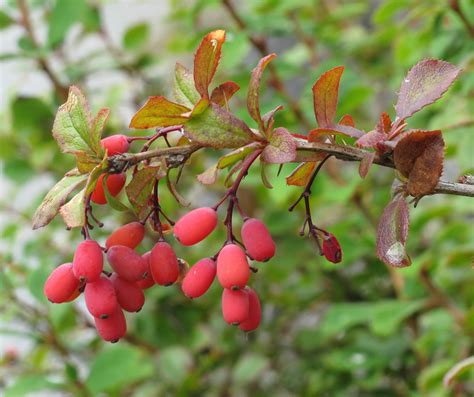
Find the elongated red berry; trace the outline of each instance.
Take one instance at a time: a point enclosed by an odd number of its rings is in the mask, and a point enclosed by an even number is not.
[[[232,325],[238,325],[243,322],[248,318],[249,314],[249,298],[248,293],[244,290],[236,290],[224,289],[222,296],[222,312],[224,320],[228,323]]]
[[[77,287],[74,291],[64,302],[70,302],[75,300],[83,291],[84,285],[83,287],[82,283],[81,283],[78,288]]]
[[[142,279],[137,281],[136,284],[142,289],[146,289],[151,288],[154,284],[155,286],[155,282],[152,276],[150,268],[150,264],[149,264],[151,252],[149,251],[142,255],[142,258],[146,261],[147,267],[147,271],[146,276]]]
[[[244,221],[241,232],[242,237],[242,241],[248,253],[254,260],[262,262],[266,261],[273,257],[275,253],[275,244],[266,226],[261,220],[255,218],[251,218]]]
[[[108,156],[111,156],[124,153],[128,151],[130,144],[126,135],[121,134],[117,134],[101,139],[101,146],[105,149],[107,149]]]
[[[45,283],[44,288],[44,294],[50,302],[57,303],[61,303],[69,301],[70,297],[77,292],[81,282],[74,276],[71,263],[66,263],[59,266],[52,271]]]
[[[210,287],[216,275],[216,264],[211,258],[204,258],[199,261],[188,271],[183,280],[182,285],[182,290],[185,295],[190,298],[196,298],[202,296]]]
[[[128,247],[120,245],[113,245],[107,252],[107,258],[109,263],[114,270],[120,277],[128,281],[135,282],[142,279],[146,276],[147,268],[146,260],[132,249]]]
[[[85,301],[88,311],[95,317],[106,318],[112,316],[116,311],[118,304],[118,302],[114,287],[110,279],[103,275],[96,281],[91,283],[87,283],[84,292]]]
[[[245,289],[248,295],[249,301],[249,311],[248,318],[244,321],[240,323],[239,328],[244,331],[249,332],[257,329],[260,323],[261,319],[261,306],[260,301],[256,292],[251,288],[247,286]]]
[[[73,271],[74,275],[78,280],[88,282],[93,282],[99,279],[100,276],[103,269],[103,259],[102,250],[98,243],[93,240],[85,240],[80,243],[76,249],[73,260]]]
[[[167,286],[173,284],[178,279],[179,273],[179,264],[175,253],[172,247],[167,242],[162,241],[157,243],[156,243],[151,252],[150,259],[150,268],[153,278],[157,284]]]
[[[202,207],[191,211],[186,214],[176,222],[173,230],[176,238],[180,243],[186,246],[194,245],[207,237],[215,228],[217,224],[217,214],[214,209],[207,207]]]
[[[107,179],[106,183],[108,191],[113,197],[117,196],[122,189],[125,184],[126,180],[126,173],[121,173],[119,174],[110,174]],[[102,174],[98,179],[97,184],[91,196],[91,199],[94,203],[103,205],[107,203],[107,202],[104,190],[103,181],[105,174]]]
[[[117,229],[107,238],[106,243],[106,248],[116,245],[122,245],[134,249],[141,243],[144,237],[145,231],[144,225],[139,222],[132,222],[122,226]]]
[[[249,278],[250,270],[245,253],[237,244],[229,244],[224,246],[219,253],[217,260],[217,276],[219,281],[223,288],[244,288]]]
[[[323,240],[322,249],[324,255],[329,262],[337,263],[341,262],[342,258],[342,250],[338,241],[335,236],[331,233],[327,233],[327,234],[323,236]]]
[[[115,343],[124,336],[125,336],[127,328],[126,321],[124,314],[121,308],[118,305],[115,313],[111,316],[105,319],[102,319],[98,317],[94,317],[96,328],[100,336],[103,340]]]
[[[118,302],[123,310],[130,312],[136,312],[140,311],[143,306],[145,302],[145,297],[143,292],[141,288],[135,283],[124,280],[115,273],[111,277],[111,281],[114,287]]]

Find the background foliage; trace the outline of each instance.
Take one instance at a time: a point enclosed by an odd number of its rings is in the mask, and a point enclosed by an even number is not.
[[[473,207],[468,198],[432,196],[423,199],[417,209],[412,209],[409,248],[414,264],[407,269],[389,270],[375,256],[375,222],[388,200],[393,171],[373,168],[365,180],[359,178],[356,165],[332,161],[316,182],[312,204],[319,223],[337,235],[344,249],[343,263],[336,266],[321,259],[312,243],[296,236],[303,215],[285,211],[300,189],[285,186],[284,176],[293,166],[286,165],[280,178],[271,170],[272,191],[261,186],[258,172],[252,173],[242,186],[241,201],[249,213],[264,219],[277,241],[277,256],[261,266],[251,285],[259,291],[265,309],[261,329],[247,337],[221,320],[219,288],[214,287],[205,297],[190,303],[177,287],[148,289],[146,307],[129,321],[129,337],[115,346],[98,340],[82,304],[50,305],[42,294],[43,282],[53,267],[70,260],[81,234],[66,232],[60,218],[41,231],[31,232],[31,215],[47,191],[72,164],[69,156],[61,155],[51,136],[52,117],[72,83],[82,87],[95,109],[108,105],[112,111],[107,133],[140,134],[126,129],[132,113],[151,95],[168,94],[176,59],[191,65],[191,54],[204,34],[219,27],[229,32],[217,78],[234,80],[243,88],[233,101],[240,117],[250,121],[245,111],[245,96],[250,71],[264,51],[279,53],[260,107],[265,111],[283,103],[285,111],[278,114],[276,123],[294,131],[315,124],[312,118],[311,86],[320,73],[341,63],[346,66],[340,93],[340,115],[351,112],[361,128],[371,127],[381,111],[391,112],[396,90],[409,67],[425,57],[441,58],[464,68],[464,73],[441,101],[413,117],[412,127],[443,130],[447,142],[445,180],[454,180],[463,173],[473,172],[474,9],[471,1],[421,0],[346,1],[252,0],[246,2],[183,0],[164,2],[129,1],[43,0],[1,2],[0,25],[2,32],[2,90],[0,138],[0,217],[1,393],[6,396],[42,395],[179,396],[251,395],[256,396],[466,396],[474,394],[474,370],[467,371],[445,389],[441,378],[455,363],[474,353],[474,273],[471,265],[474,252]],[[194,157],[180,184],[183,195],[191,200],[193,207],[214,203],[224,190],[222,183],[207,189],[196,182],[194,176],[206,169],[219,154],[209,152]],[[201,245],[186,249],[176,246],[178,253],[191,263],[218,248],[224,233],[222,229]],[[130,216],[101,207],[97,212],[106,223],[105,231],[93,231],[101,237]],[[175,218],[184,212],[168,195],[161,202]],[[153,236],[149,234],[147,248],[152,246]]]

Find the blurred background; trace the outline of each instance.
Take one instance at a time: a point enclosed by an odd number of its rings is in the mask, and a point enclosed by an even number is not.
[[[128,318],[128,338],[115,345],[103,343],[89,326],[82,298],[71,304],[51,305],[42,294],[43,282],[54,267],[70,260],[81,237],[78,230],[67,232],[60,218],[46,228],[32,232],[31,216],[47,192],[73,164],[73,157],[61,154],[51,135],[52,120],[71,83],[83,88],[94,112],[106,105],[113,111],[105,133],[140,134],[127,128],[131,116],[149,95],[169,95],[176,61],[192,67],[192,55],[202,37],[211,30],[223,27],[228,33],[215,83],[232,79],[242,87],[231,102],[233,110],[250,124],[244,103],[250,72],[261,56],[276,51],[275,70],[267,75],[261,106],[264,112],[282,104],[286,110],[278,113],[276,124],[301,133],[316,126],[312,109],[311,86],[322,72],[338,64],[347,66],[341,84],[339,116],[350,112],[361,129],[372,129],[381,110],[392,114],[397,90],[404,75],[419,60],[431,57],[444,59],[463,68],[463,75],[438,103],[412,117],[408,126],[443,130],[447,146],[444,180],[456,180],[461,174],[474,171],[474,39],[474,3],[470,0],[381,0],[359,1],[329,0],[158,0],[2,0],[0,15],[1,42],[0,67],[0,394],[6,396],[194,396],[461,397],[474,395],[474,370],[466,371],[448,387],[442,385],[443,376],[456,363],[474,353],[474,269],[474,208],[470,198],[442,196],[425,197],[412,212],[408,248],[414,264],[406,269],[389,269],[375,257],[375,232],[379,216],[389,200],[394,171],[373,167],[365,180],[359,178],[357,165],[331,161],[313,187],[312,208],[319,225],[336,234],[344,250],[343,262],[335,266],[321,258],[312,242],[297,235],[303,219],[301,208],[291,214],[286,211],[301,189],[286,186],[284,177],[295,167],[287,164],[277,179],[275,166],[269,173],[274,189],[263,188],[257,171],[248,175],[241,190],[242,204],[252,215],[264,219],[277,242],[277,256],[260,266],[251,283],[263,302],[263,321],[258,331],[247,336],[223,322],[220,310],[220,289],[216,282],[205,296],[191,303],[177,287],[149,289],[144,310]],[[220,153],[203,151],[194,156],[178,187],[193,207],[215,203],[224,192],[223,180],[209,188],[199,185],[194,177],[213,163]],[[223,227],[204,242],[192,248],[174,247],[190,264],[216,251],[224,238]],[[99,207],[95,212],[105,223],[104,230],[92,231],[100,241],[118,225],[133,219],[132,215]],[[174,219],[184,212],[165,191],[161,204]],[[141,250],[149,250],[155,238],[150,233]]]

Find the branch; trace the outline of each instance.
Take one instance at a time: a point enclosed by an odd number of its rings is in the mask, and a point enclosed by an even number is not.
[[[166,159],[169,167],[177,167],[183,163],[196,151],[204,147],[200,145],[195,144],[166,148],[161,148],[134,154],[130,153],[109,157],[109,169],[113,172],[121,172],[129,167],[142,161],[154,158]],[[317,142],[308,142],[302,139],[295,138],[297,149],[297,154],[296,159],[292,162],[316,161],[320,161],[320,153],[331,155],[342,161],[361,161],[367,152],[366,150],[350,146]],[[432,194],[445,194],[470,197],[474,197],[474,185],[469,184],[440,181]],[[374,160],[374,164],[389,168],[396,169],[390,154],[386,156],[381,156],[377,154]]]

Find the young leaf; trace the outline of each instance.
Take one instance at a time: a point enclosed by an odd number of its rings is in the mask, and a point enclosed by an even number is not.
[[[277,112],[283,109],[283,105],[278,105],[278,106],[266,113],[262,116],[262,120],[264,124],[264,126],[267,131],[273,128],[274,119],[276,112]]]
[[[239,148],[233,151],[228,153],[220,158],[217,164],[217,168],[222,169],[226,168],[233,165],[244,158],[249,154],[255,150],[256,150],[259,144],[255,142],[248,145]]]
[[[47,194],[33,216],[33,229],[37,229],[50,223],[52,219],[56,216],[60,208],[66,201],[71,192],[75,190],[79,186],[86,181],[88,175],[84,175],[67,176],[63,177]]]
[[[194,83],[194,79],[193,75],[189,70],[179,63],[176,63],[175,72],[174,84],[173,91],[174,98],[176,102],[188,108],[193,108],[195,104],[199,101],[200,97],[199,93],[196,89]]]
[[[130,210],[129,208],[118,199],[110,194],[109,190],[108,190],[106,182],[109,176],[109,174],[107,174],[102,180],[102,184],[104,189],[104,193],[107,203],[111,208],[121,212]]]
[[[384,133],[387,134],[390,132],[392,124],[391,121],[390,117],[387,112],[382,112],[380,116],[379,120],[376,126],[376,131],[380,133]]]
[[[333,125],[333,121],[336,114],[339,85],[342,74],[344,70],[344,66],[338,66],[322,74],[312,88],[315,114],[319,127],[329,127]]]
[[[432,193],[436,186],[443,171],[444,149],[444,141],[440,130],[431,131],[415,130],[404,136],[397,144],[394,150],[394,162],[397,170],[404,176],[408,178],[407,190],[411,195],[416,197]]]
[[[269,189],[273,189],[273,187],[267,175],[266,170],[267,164],[263,161],[260,162],[261,167],[260,172],[261,170],[261,179],[264,186]]]
[[[351,115],[350,115],[347,114],[342,117],[341,118],[338,124],[345,126],[354,127],[355,129],[355,123]]]
[[[345,134],[335,130],[331,128],[317,128],[310,131],[309,130],[308,137],[308,142],[315,142],[320,141],[318,142],[324,141],[327,136],[336,135],[345,135]]]
[[[76,86],[70,86],[67,102],[60,106],[56,115],[53,126],[53,136],[64,153],[78,153],[82,152],[92,158],[102,158],[103,150],[100,144],[100,131],[92,128],[92,119],[87,101],[81,91]]]
[[[203,38],[196,53],[194,61],[194,78],[196,90],[199,92],[202,97],[209,98],[208,89],[217,68],[220,59],[222,47],[225,40],[225,30],[217,30],[212,32],[211,32]]]
[[[202,113],[206,110],[209,105],[209,99],[203,98],[201,98],[195,105],[191,112],[190,110],[186,115],[187,116],[190,118],[194,117]]]
[[[444,94],[460,73],[460,69],[453,65],[444,61],[432,59],[429,59],[418,62],[408,73],[401,85],[396,106],[397,119],[406,119],[426,106],[433,103],[437,100]]]
[[[139,129],[146,129],[158,127],[164,127],[182,124],[188,120],[188,117],[183,115],[191,110],[186,107],[173,102],[168,101],[164,96],[153,96],[148,98],[147,102],[136,112],[131,121],[129,127]]]
[[[265,131],[265,127],[261,117],[259,106],[260,83],[263,72],[269,62],[275,58],[276,54],[273,53],[266,56],[259,61],[257,65],[253,70],[251,75],[251,79],[249,85],[247,99],[247,108],[250,115],[254,120],[258,123],[260,131]]]
[[[362,159],[359,166],[359,174],[361,178],[365,178],[369,171],[375,157],[375,152],[367,152]]]
[[[155,179],[165,177],[164,173],[160,173],[161,167],[159,166],[145,166],[137,171],[133,176],[130,182],[125,189],[128,198],[138,216],[140,217],[144,215],[144,211],[148,206],[149,199],[151,195]]]
[[[231,113],[216,104],[210,103],[209,107],[202,113],[192,118],[185,123],[184,130],[185,135],[194,143],[196,143],[217,148],[232,148],[244,146],[256,140],[257,138],[242,120],[239,119]]]
[[[375,130],[373,130],[363,135],[355,142],[356,146],[364,148],[374,148],[380,143],[386,141],[388,137],[385,133],[381,133]]]
[[[307,185],[311,176],[317,165],[317,162],[305,162],[298,165],[286,178],[287,185],[296,186],[300,186],[302,187]]]
[[[214,89],[211,94],[211,99],[210,97],[211,102],[215,103],[223,107],[228,108],[228,103],[231,98],[240,88],[238,84],[232,81],[228,81],[223,83]]]
[[[197,176],[197,180],[201,183],[205,185],[211,185],[215,183],[217,179],[218,173],[218,171],[217,164],[215,164],[202,173],[198,175]]]
[[[92,121],[92,125],[91,129],[94,136],[98,136],[100,138],[101,136],[110,114],[110,109],[106,108],[101,108],[95,118]]]
[[[403,197],[397,196],[386,207],[379,222],[377,234],[377,255],[385,264],[397,267],[405,267],[410,265],[411,261],[406,252],[405,245],[408,234],[409,224],[409,216],[408,205]]]
[[[273,130],[273,131],[268,144],[265,148],[262,153],[262,157],[265,162],[270,163],[284,163],[289,162],[294,160],[296,156],[296,145],[295,141],[289,131],[282,127]]]

